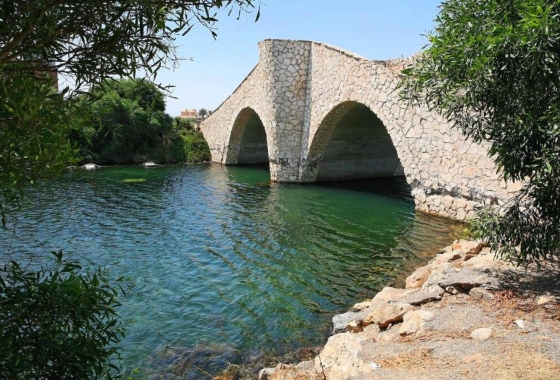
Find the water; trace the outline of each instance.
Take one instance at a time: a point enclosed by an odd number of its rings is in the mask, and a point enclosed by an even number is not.
[[[137,168],[110,168],[92,172],[76,172],[44,184],[29,193],[29,199],[7,229],[0,230],[0,250],[5,258],[27,260],[45,256],[49,251],[61,249],[79,259],[86,267],[100,265],[108,268],[113,277],[128,276],[134,284],[133,290],[127,294],[119,311],[127,325],[127,336],[123,343],[125,369],[167,367],[176,354],[194,347],[210,347],[216,352],[235,349],[235,361],[268,352],[281,353],[300,347],[324,344],[333,314],[347,310],[353,303],[363,301],[388,284],[402,281],[406,273],[427,260],[440,248],[450,243],[459,227],[445,220],[415,214],[413,201],[403,191],[403,180],[304,185],[271,183],[268,171],[256,168],[209,165],[192,166],[149,170]],[[123,179],[145,179],[143,183],[124,183]]]

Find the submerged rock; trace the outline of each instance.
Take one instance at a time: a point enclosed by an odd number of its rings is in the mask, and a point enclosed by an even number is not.
[[[102,167],[98,165],[93,163],[89,163],[82,166],[80,167],[86,170],[95,170],[100,168]]]
[[[145,167],[146,168],[151,168],[160,167],[163,165],[160,165],[154,162],[150,161],[146,162],[144,162],[141,166]]]

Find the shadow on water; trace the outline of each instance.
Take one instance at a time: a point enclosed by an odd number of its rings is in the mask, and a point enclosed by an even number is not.
[[[322,182],[314,183],[308,185],[317,186],[341,190],[346,190],[362,192],[374,194],[384,195],[401,198],[408,198],[412,200],[411,191],[411,186],[407,183],[405,175],[393,177],[374,178],[351,180],[342,181]]]

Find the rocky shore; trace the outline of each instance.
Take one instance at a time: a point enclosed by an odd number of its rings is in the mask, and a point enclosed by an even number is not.
[[[480,242],[460,240],[445,248],[426,266],[419,268],[406,279],[406,287],[402,289],[386,287],[372,299],[355,305],[346,313],[333,317],[333,334],[321,352],[312,360],[293,365],[280,364],[274,368],[260,370],[259,378],[263,380],[288,379],[353,379],[530,379],[560,379],[560,267],[557,262],[548,262],[539,267],[517,268],[494,258],[494,254]]]

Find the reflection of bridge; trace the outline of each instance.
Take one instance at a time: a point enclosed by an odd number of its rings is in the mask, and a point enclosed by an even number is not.
[[[408,60],[372,61],[334,47],[308,41],[266,40],[259,44],[260,62],[234,92],[200,127],[210,146],[213,161],[228,164],[270,163],[271,180],[285,182],[306,182],[405,175],[412,188],[418,209],[462,220],[473,216],[475,208],[478,204],[507,199],[517,189],[500,181],[493,163],[486,155],[486,148],[465,139],[438,115],[423,108],[412,107],[399,101],[397,91],[398,71]]]

